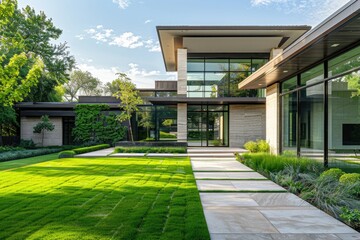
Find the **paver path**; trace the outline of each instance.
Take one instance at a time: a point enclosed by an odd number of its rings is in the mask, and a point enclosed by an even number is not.
[[[351,228],[299,198],[295,195],[287,192],[283,188],[235,160],[235,158],[229,158],[227,153],[222,160],[218,155],[216,159],[210,159],[191,157],[191,161],[195,176],[211,238],[215,240],[231,239],[252,240],[262,239],[277,240],[321,240],[351,240],[360,239],[360,234]]]

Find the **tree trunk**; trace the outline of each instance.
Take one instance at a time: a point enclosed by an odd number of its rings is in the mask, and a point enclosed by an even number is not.
[[[41,144],[43,148],[44,144],[43,146],[44,139],[44,135],[45,131],[43,130],[42,130],[42,139]]]
[[[127,120],[129,121],[129,130],[131,141],[134,142],[133,138],[132,127],[131,123],[131,119]]]

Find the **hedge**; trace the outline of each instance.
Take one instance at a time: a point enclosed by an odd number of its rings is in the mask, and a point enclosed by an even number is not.
[[[58,147],[60,148],[47,148],[23,150],[18,150],[5,152],[1,153],[0,158],[0,162],[8,161],[13,160],[25,158],[32,157],[49,154],[58,152],[62,150],[62,148]]]
[[[116,147],[114,153],[186,153],[187,151],[186,147]]]
[[[110,144],[102,144],[98,145],[87,147],[78,148],[74,149],[71,151],[63,151],[59,153],[58,157],[61,158],[72,157],[77,154],[81,154],[86,153],[103,149],[111,147],[110,146]]]

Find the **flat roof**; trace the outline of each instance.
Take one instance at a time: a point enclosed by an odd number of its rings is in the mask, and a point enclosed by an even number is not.
[[[166,70],[169,71],[176,71],[176,50],[179,48],[187,48],[189,53],[269,53],[272,48],[284,48],[288,46],[310,29],[310,26],[302,25],[297,26],[156,26]]]
[[[266,99],[264,98],[250,97],[236,97],[238,98],[230,97],[208,98],[197,97],[175,96],[170,98],[168,97],[151,97],[147,98],[151,103],[155,105],[160,104],[174,104],[178,103],[199,104],[265,104]]]
[[[282,54],[277,56],[262,67],[239,84],[239,89],[253,89],[262,88],[284,80],[296,74],[304,69],[351,47],[360,43],[360,0],[352,0],[345,5],[310,31],[305,34],[292,44],[285,49]]]

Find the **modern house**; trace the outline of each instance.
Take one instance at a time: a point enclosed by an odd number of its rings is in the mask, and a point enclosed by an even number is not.
[[[156,81],[155,89],[141,89],[141,93],[146,103],[139,107],[140,111],[133,117],[135,136],[137,140],[175,140],[188,143],[188,146],[208,147],[213,146],[240,147],[249,140],[266,139],[270,144],[273,152],[293,151],[299,155],[312,154],[325,159],[339,152],[352,152],[360,148],[360,4],[360,0],[352,0],[328,18],[311,30],[309,26],[158,26],[157,30],[166,70],[170,72],[177,72],[177,81]],[[66,104],[70,110],[76,103],[21,103],[16,105],[21,115],[21,138],[30,138],[28,127],[32,117],[39,117],[41,112],[49,114],[49,110],[53,111],[53,117],[59,117],[59,127],[61,124],[62,138],[57,144],[65,143],[71,127],[67,127],[67,117],[75,118],[72,110],[68,112],[71,116],[60,116]],[[141,127],[136,123],[146,116],[153,123],[147,128]],[[97,102],[106,102],[117,105],[113,100],[97,98]],[[76,104],[93,101],[89,98]]]

